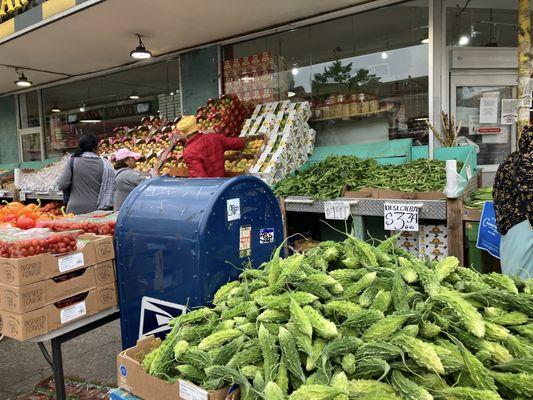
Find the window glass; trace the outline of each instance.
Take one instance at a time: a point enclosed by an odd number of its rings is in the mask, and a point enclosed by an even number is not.
[[[227,46],[223,49],[224,91],[228,93],[236,93],[243,102],[252,105],[278,100],[309,101],[313,110],[312,125],[318,132],[316,146],[370,142],[413,136],[419,143],[427,143],[427,131],[424,121],[428,115],[428,38],[428,2],[420,0],[407,2],[248,41]]]
[[[78,138],[83,134],[93,134],[100,138],[113,135],[113,130],[118,127],[125,126],[132,128],[139,125],[142,117],[149,115],[159,115],[163,118],[172,119],[181,114],[179,78],[179,59],[174,59],[91,79],[42,90],[45,119],[45,146],[47,157],[58,156],[67,151],[71,151],[77,146]]]
[[[18,96],[19,108],[19,114],[20,128],[23,129],[29,128],[36,127],[40,126],[39,108],[38,95],[37,90],[29,93],[22,94]]]
[[[463,0],[448,0],[446,4],[446,18],[447,44],[453,46],[492,47],[516,47],[518,34],[517,27],[517,17],[518,0],[473,0],[469,1]]]
[[[39,131],[34,133],[24,134],[19,137],[21,137],[22,151],[22,161],[26,162],[27,161],[41,161],[41,146],[40,135]]]

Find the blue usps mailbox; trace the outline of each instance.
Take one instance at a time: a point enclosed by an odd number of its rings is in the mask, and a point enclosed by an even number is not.
[[[161,177],[149,180],[137,187],[128,197],[124,203],[117,221],[115,235],[117,275],[121,315],[122,343],[124,348],[133,346],[139,337],[150,334],[164,336],[168,330],[169,319],[184,312],[188,308],[209,304],[215,291],[223,284],[237,277],[244,264],[249,262],[255,267],[268,260],[275,249],[283,240],[282,218],[278,202],[271,190],[265,183],[254,177],[242,176],[230,179],[178,179],[170,177]]]

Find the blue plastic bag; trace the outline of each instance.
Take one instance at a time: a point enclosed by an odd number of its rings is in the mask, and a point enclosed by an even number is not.
[[[480,220],[477,240],[476,247],[482,250],[488,251],[492,255],[500,260],[500,246],[501,236],[497,229],[495,212],[493,202],[489,202],[485,202]]]

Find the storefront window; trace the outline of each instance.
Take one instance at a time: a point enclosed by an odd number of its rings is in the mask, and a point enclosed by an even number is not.
[[[473,0],[469,1],[463,0],[448,0],[446,4],[446,10],[447,44],[452,46],[491,47],[517,47],[517,39],[518,35],[517,28],[517,17],[518,0]]]
[[[224,92],[236,93],[242,101],[251,105],[277,100],[310,101],[313,110],[312,125],[317,131],[316,146],[370,142],[406,137],[411,137],[420,143],[427,143],[427,131],[424,120],[428,117],[428,1],[409,1],[396,5],[382,8],[290,31],[227,46],[223,48],[224,67]]]
[[[41,161],[41,149],[40,132],[32,132],[34,133],[23,134],[20,136],[21,140],[22,150],[22,161]]]
[[[47,157],[61,156],[65,152],[71,151],[77,146],[78,138],[83,134],[93,134],[100,138],[113,135],[113,130],[118,127],[135,127],[139,125],[142,117],[150,115],[159,115],[163,118],[172,120],[181,114],[179,76],[179,59],[174,59],[83,81],[42,90],[45,119],[45,148]]]
[[[32,128],[40,126],[40,116],[39,111],[38,92],[34,91],[28,93],[22,94],[18,96],[19,113],[20,129]]]

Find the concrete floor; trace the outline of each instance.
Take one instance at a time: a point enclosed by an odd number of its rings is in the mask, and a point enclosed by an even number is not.
[[[64,365],[64,373],[66,377],[78,377],[84,380],[112,386],[116,384],[116,355],[121,351],[120,324],[117,320],[70,341],[62,345]],[[28,393],[42,380],[52,375],[52,371],[40,352],[37,344],[29,342],[20,342],[6,338],[0,341],[0,400],[15,400],[18,396]]]

